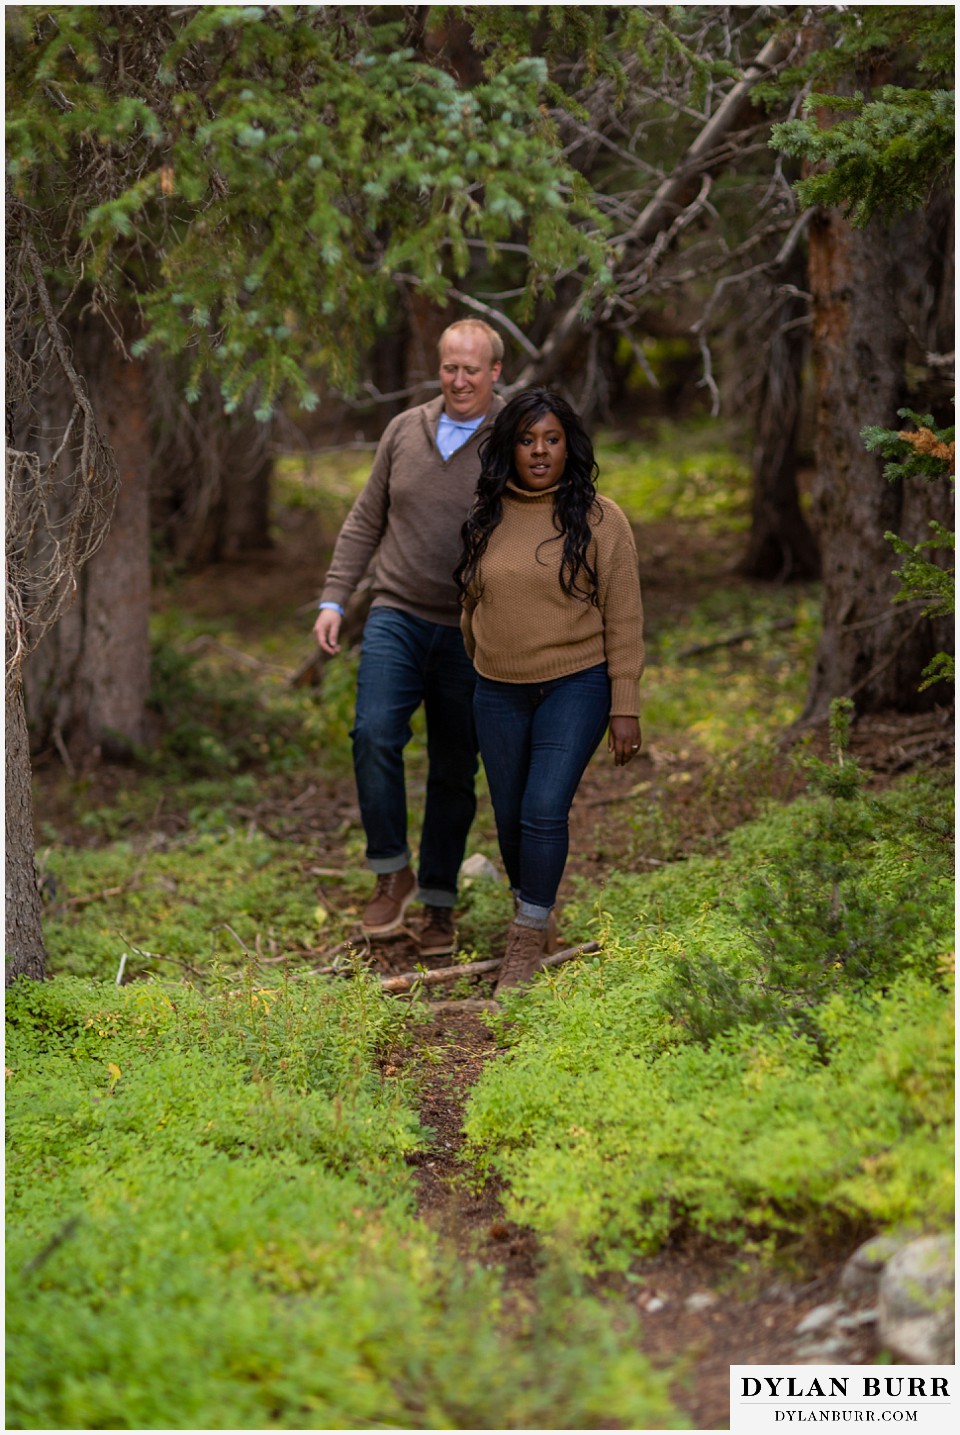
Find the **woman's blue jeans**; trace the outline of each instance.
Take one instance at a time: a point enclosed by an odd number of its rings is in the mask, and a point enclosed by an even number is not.
[[[396,609],[380,606],[372,608],[364,629],[358,675],[355,724],[351,734],[361,817],[366,835],[368,865],[377,874],[400,870],[411,860],[407,837],[407,805],[403,751],[411,736],[410,718],[423,702],[427,729],[428,771],[418,873],[421,900],[436,906],[453,906],[468,833],[476,810],[475,779],[478,766],[478,749],[472,706],[476,676],[458,627],[431,623]]]
[[[579,782],[606,729],[610,711],[610,685],[605,663],[546,683],[521,684],[500,682],[478,677],[474,705],[480,747],[495,814],[500,849],[510,884],[519,897],[521,914],[543,916],[554,904],[570,846],[568,816]]]

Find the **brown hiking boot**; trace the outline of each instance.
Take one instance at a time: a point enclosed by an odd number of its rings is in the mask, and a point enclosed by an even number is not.
[[[456,948],[456,933],[452,908],[426,905],[423,921],[417,936],[421,957],[443,956],[453,953]]]
[[[506,947],[494,993],[495,998],[505,989],[529,983],[542,964],[546,933],[544,929],[522,926],[515,922],[509,926]]]
[[[552,907],[549,911],[545,935],[544,952],[545,956],[553,955],[558,949],[559,944],[558,937],[558,923],[556,907]],[[515,897],[515,913],[519,908],[519,899]]]
[[[416,895],[417,881],[412,869],[408,866],[397,871],[377,875],[376,889],[361,918],[362,931],[369,936],[385,936],[395,933],[402,927],[405,911]]]

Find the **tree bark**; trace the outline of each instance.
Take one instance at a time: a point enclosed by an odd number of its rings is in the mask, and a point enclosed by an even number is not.
[[[895,554],[883,535],[889,530],[914,543],[929,535],[930,518],[949,520],[947,485],[891,483],[882,476],[883,462],[866,451],[860,432],[866,425],[897,427],[897,409],[912,402],[905,377],[909,335],[925,329],[915,304],[930,302],[930,288],[910,282],[930,253],[931,234],[926,214],[911,216],[886,229],[878,220],[856,231],[835,210],[816,215],[809,231],[810,282],[814,297],[813,360],[816,385],[816,460],[812,520],[819,541],[824,574],[823,630],[803,717],[814,721],[825,715],[833,698],[851,696],[859,712],[893,709],[911,711],[931,706],[938,698],[934,690],[918,693],[923,668],[951,642],[950,624],[932,622],[892,602],[898,588]]]
[[[7,985],[20,975],[41,981],[45,976],[46,953],[42,932],[40,900],[36,876],[31,770],[23,691],[19,673],[15,672],[7,677],[5,701],[6,733],[5,769],[5,871],[6,893],[5,924],[6,958],[5,974]]]
[[[149,680],[149,482],[150,458],[148,382],[145,365],[124,359],[101,324],[89,324],[76,336],[75,351],[103,435],[114,451],[120,478],[119,494],[107,538],[79,576],[76,596],[24,666],[28,716],[41,741],[52,741],[79,764],[93,757],[122,758],[146,741]],[[55,406],[58,396],[46,394],[42,401]]]
[[[755,579],[780,582],[818,577],[821,569],[818,547],[800,507],[797,483],[797,453],[803,393],[803,368],[807,345],[803,321],[807,308],[801,293],[786,296],[774,318],[775,328],[767,351],[757,410],[753,457],[753,481],[751,527],[747,549],[738,569],[743,575]],[[807,280],[802,262],[782,278],[795,289],[803,289]]]

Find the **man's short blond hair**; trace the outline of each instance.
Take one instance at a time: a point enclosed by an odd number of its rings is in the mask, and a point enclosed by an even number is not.
[[[438,342],[438,353],[442,360],[442,349],[445,338],[452,333],[466,329],[478,330],[486,336],[490,346],[492,363],[502,362],[504,353],[504,346],[502,338],[497,331],[481,319],[465,318],[452,323],[443,331]]]

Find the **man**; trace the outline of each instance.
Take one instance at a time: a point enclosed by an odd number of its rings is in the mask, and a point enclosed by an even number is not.
[[[351,735],[361,817],[367,840],[367,862],[378,880],[361,920],[364,934],[384,938],[402,927],[407,907],[418,896],[426,911],[417,938],[422,957],[451,953],[456,945],[453,917],[458,875],[476,805],[474,784],[479,758],[472,709],[475,674],[462,642],[457,588],[451,575],[459,560],[461,527],[472,502],[480,470],[478,443],[504,402],[493,391],[502,369],[503,344],[498,334],[481,320],[465,319],[448,326],[439,341],[441,396],[393,418],[383,433],[369,477],[340,531],[322,593],[314,633],[323,652],[336,655],[343,608],[376,553],[372,606],[364,632],[358,676],[355,725]],[[411,735],[409,719],[422,702],[427,716],[428,777],[417,877],[413,873],[408,839],[403,751]]]

